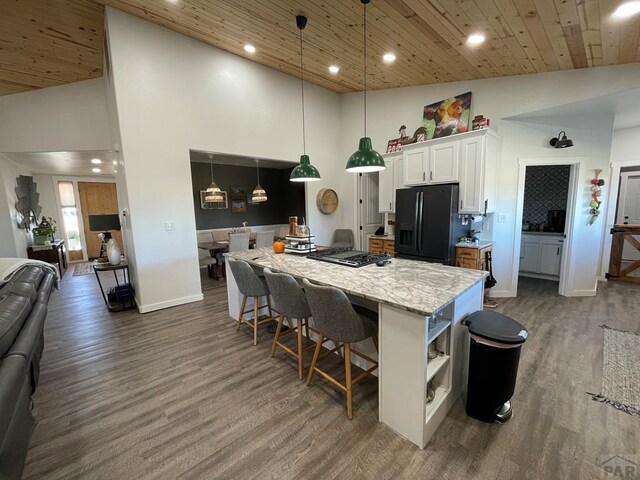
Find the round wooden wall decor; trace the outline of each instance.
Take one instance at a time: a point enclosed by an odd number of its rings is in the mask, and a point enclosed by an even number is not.
[[[317,195],[316,200],[317,207],[320,212],[324,214],[329,214],[334,213],[337,209],[339,202],[338,196],[336,192],[332,189],[323,188],[319,191]]]

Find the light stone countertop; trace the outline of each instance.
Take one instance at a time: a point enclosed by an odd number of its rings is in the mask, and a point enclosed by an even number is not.
[[[471,248],[477,248],[479,249],[494,245],[492,241],[480,241],[476,244],[472,242],[460,242],[455,245],[456,247]]]
[[[395,240],[395,236],[390,234],[386,235],[378,235],[372,234],[367,237],[370,238],[377,239],[394,241]]]
[[[317,284],[334,286],[352,295],[428,316],[448,305],[457,297],[485,278],[489,273],[478,270],[458,268],[425,262],[394,258],[385,267],[379,267],[374,264],[356,268],[309,259],[295,254],[274,254],[271,247],[230,253],[226,255],[247,261],[251,265],[259,267],[267,267],[273,270],[290,274],[298,278],[306,278]]]

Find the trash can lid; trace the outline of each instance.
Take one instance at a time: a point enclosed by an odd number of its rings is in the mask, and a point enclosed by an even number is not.
[[[503,314],[493,311],[478,311],[469,315],[463,324],[468,326],[470,333],[476,335],[485,339],[507,344],[521,344],[525,342],[529,334],[523,326],[511,318]]]

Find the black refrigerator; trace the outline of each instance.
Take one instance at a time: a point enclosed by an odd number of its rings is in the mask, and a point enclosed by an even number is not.
[[[444,184],[396,190],[395,257],[453,265],[455,264],[455,245],[467,232],[458,215],[459,195],[459,189],[458,184]]]

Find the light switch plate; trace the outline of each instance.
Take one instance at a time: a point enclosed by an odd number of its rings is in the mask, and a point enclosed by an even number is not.
[[[164,224],[166,232],[167,231],[175,231],[175,222],[166,222]]]
[[[507,215],[505,214],[498,214],[498,222],[501,223],[506,223],[507,221]]]

